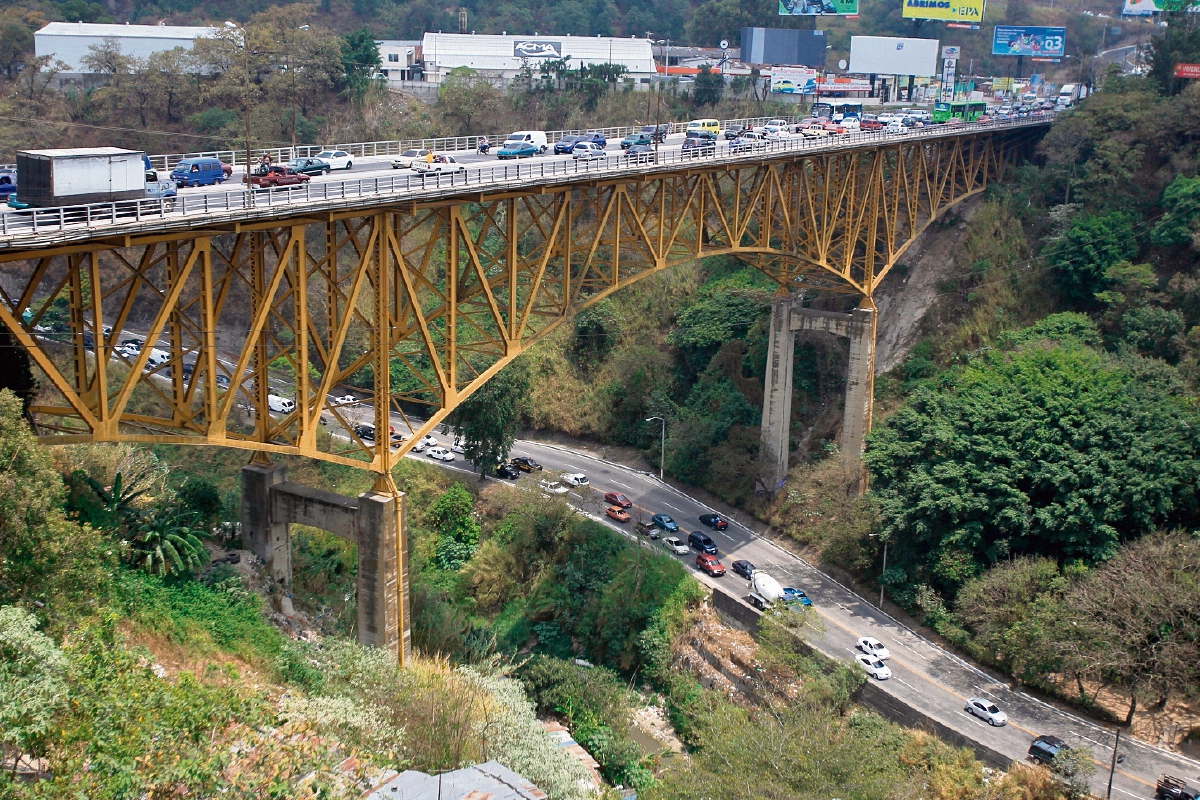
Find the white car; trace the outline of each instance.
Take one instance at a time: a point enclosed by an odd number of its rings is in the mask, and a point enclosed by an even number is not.
[[[589,485],[589,481],[586,475],[579,473],[564,473],[561,477],[562,482],[569,486],[576,487]]]
[[[357,398],[352,395],[344,395],[333,398],[334,403],[339,405],[355,403],[357,402]]]
[[[412,165],[412,169],[417,172],[423,174],[436,173],[451,173],[464,172],[466,168],[464,164],[458,162],[451,156],[441,155],[436,157],[432,162],[427,162],[423,160],[415,161]]]
[[[540,480],[538,484],[540,488],[553,494],[564,494],[569,491],[568,487],[557,481]]]
[[[326,149],[317,154],[314,158],[320,159],[325,161],[329,164],[331,169],[341,169],[350,170],[353,165],[352,156],[347,152],[342,150]]]
[[[661,543],[666,549],[676,555],[688,555],[690,552],[689,548],[677,537],[664,537]]]
[[[406,169],[411,168],[415,161],[424,159],[430,151],[423,149],[408,149],[392,160],[391,164],[393,169]]]
[[[890,659],[890,653],[884,644],[874,637],[862,637],[857,639],[856,646],[858,650],[868,655],[872,655],[879,659],[884,660]]]
[[[423,447],[435,447],[440,444],[439,440],[431,434],[426,434],[419,442],[418,444]]]
[[[972,697],[968,699],[964,710],[982,719],[995,727],[1000,727],[1006,725],[1008,716],[994,704],[987,700]]]
[[[465,454],[465,450],[462,444],[460,439],[455,439],[450,448],[451,452],[458,454]]]
[[[889,679],[892,674],[888,666],[881,661],[869,655],[857,655],[856,660],[866,671],[870,675],[880,681]]]
[[[861,128],[861,123],[858,117],[851,116],[846,116],[838,123],[848,132],[858,132]]]
[[[426,454],[428,457],[445,462],[451,462],[455,460],[455,456],[451,451],[444,447],[437,446],[429,448]]]
[[[788,124],[785,120],[779,119],[770,119],[766,124],[766,126],[771,127],[775,127],[779,129],[787,129]]]
[[[573,159],[585,161],[600,160],[607,156],[606,151],[595,142],[579,142],[574,145],[572,152]]]

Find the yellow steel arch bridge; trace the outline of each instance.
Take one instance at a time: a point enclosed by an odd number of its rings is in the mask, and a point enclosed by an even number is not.
[[[705,159],[489,185],[452,187],[433,196],[377,196],[352,204],[305,204],[230,214],[84,226],[0,238],[0,319],[30,355],[42,387],[31,409],[42,441],[205,444],[311,457],[387,473],[394,461],[499,369],[575,313],[652,272],[708,255],[732,254],[754,265],[786,289],[813,287],[858,295],[867,306],[876,287],[912,240],[944,210],[998,180],[1041,132],[1041,124],[1004,127],[964,126],[914,136],[718,159]],[[355,421],[402,419],[406,441],[355,434]],[[139,351],[120,347],[131,329],[148,340]],[[331,400],[352,385],[355,404]],[[324,421],[343,431],[339,436],[319,435]],[[58,332],[44,331],[53,316]]]

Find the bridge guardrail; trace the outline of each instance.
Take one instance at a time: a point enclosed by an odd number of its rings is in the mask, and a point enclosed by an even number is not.
[[[440,191],[492,186],[526,185],[531,181],[569,177],[573,175],[638,174],[653,168],[700,161],[710,163],[735,163],[778,154],[834,151],[846,146],[882,141],[908,141],[936,138],[959,133],[1041,125],[1051,117],[946,126],[934,125],[901,135],[880,131],[862,132],[826,137],[796,137],[764,141],[747,148],[732,149],[731,143],[718,143],[708,155],[692,151],[672,150],[657,154],[657,160],[635,161],[623,153],[592,161],[566,159],[495,165],[454,173],[419,173],[408,171],[401,174],[336,182],[306,183],[301,186],[235,191],[51,208],[33,208],[0,214],[0,236],[32,235],[121,222],[181,218],[318,203],[394,195],[436,196]]]
[[[481,139],[486,138],[495,146],[504,140],[504,135],[477,136],[466,136],[335,144],[327,148],[342,150],[357,158],[395,156],[409,149],[424,149],[449,152],[476,150]],[[182,159],[196,157],[215,157],[236,166],[245,162],[246,149],[234,149],[197,152],[182,154],[162,154],[149,156],[154,169],[168,171]],[[299,145],[295,147],[251,148],[251,163],[268,154],[276,163],[296,157],[313,157],[327,146]],[[644,127],[644,125],[547,131],[547,140],[551,145],[563,137],[591,132],[601,132],[609,140],[622,138]],[[769,119],[785,119],[790,125],[804,118],[796,116],[741,118],[721,121],[722,130],[737,126],[765,124]],[[668,133],[680,133],[686,131],[686,122],[667,122]]]

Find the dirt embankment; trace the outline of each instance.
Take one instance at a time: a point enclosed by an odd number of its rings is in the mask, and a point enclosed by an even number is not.
[[[920,339],[922,319],[939,294],[938,285],[955,271],[955,255],[967,235],[967,223],[983,203],[982,196],[977,195],[964,201],[949,212],[947,218],[935,222],[915,240],[884,279],[874,297],[878,312],[876,352],[876,374],[886,373],[900,363],[910,348]]]

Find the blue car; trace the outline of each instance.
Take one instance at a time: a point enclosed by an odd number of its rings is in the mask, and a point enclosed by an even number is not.
[[[679,530],[678,524],[667,514],[654,514],[651,519],[653,525],[669,533],[675,532]]]
[[[812,602],[805,592],[791,587],[784,587],[782,599],[785,603],[798,603],[802,606],[813,606]]]
[[[575,144],[581,141],[588,141],[586,137],[578,135],[566,135],[554,145],[553,150],[554,154],[559,155],[571,155]]]
[[[497,151],[497,157],[501,159],[509,159],[533,157],[539,153],[537,146],[530,142],[515,142],[507,144]]]

